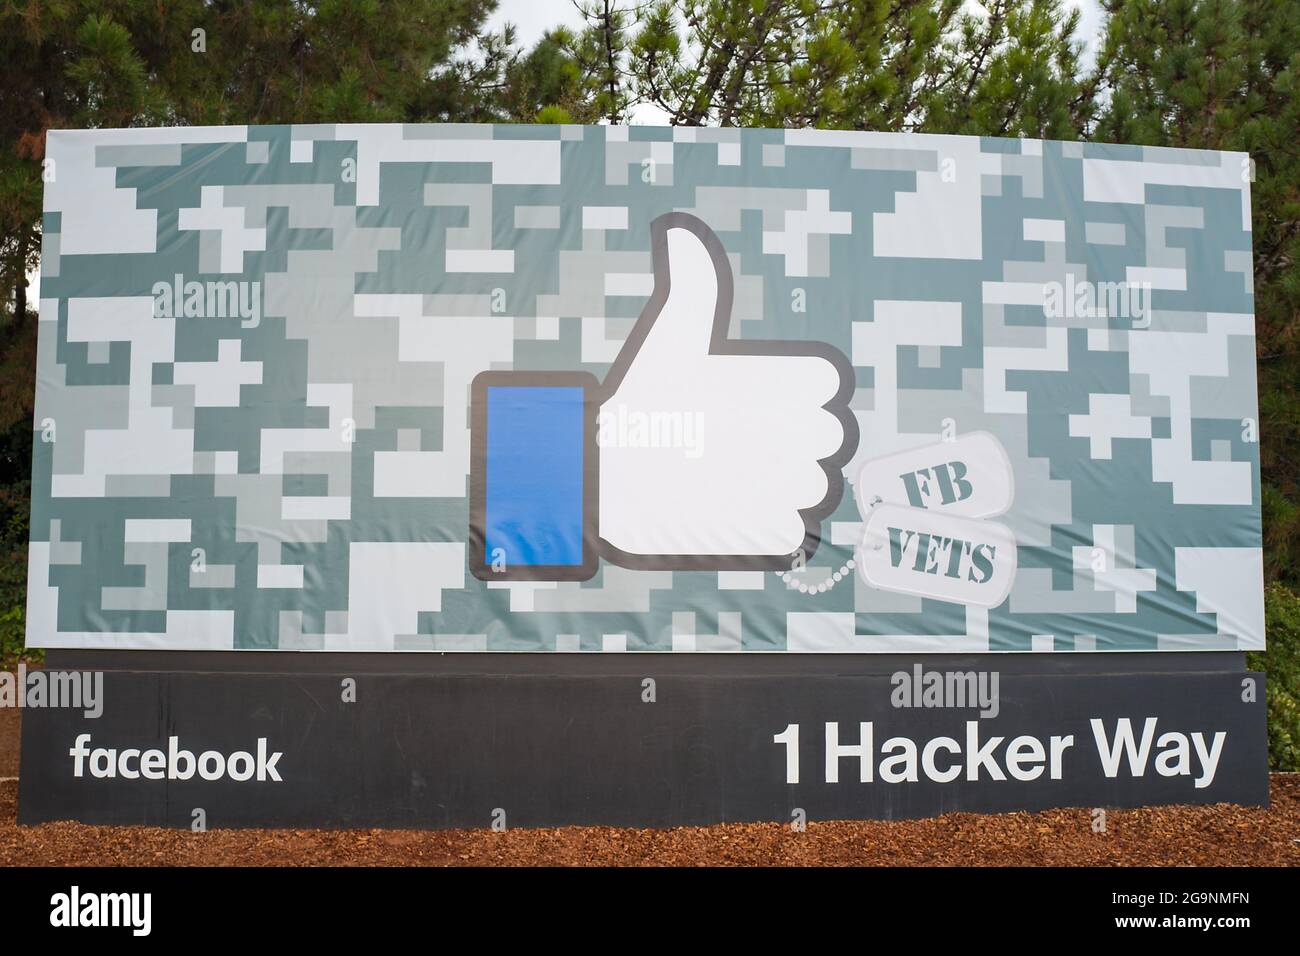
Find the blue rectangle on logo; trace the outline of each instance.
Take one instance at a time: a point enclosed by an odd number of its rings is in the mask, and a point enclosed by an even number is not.
[[[498,386],[487,389],[487,424],[484,564],[504,561],[507,566],[576,565],[583,564],[584,460],[584,416],[585,390],[581,387]]]

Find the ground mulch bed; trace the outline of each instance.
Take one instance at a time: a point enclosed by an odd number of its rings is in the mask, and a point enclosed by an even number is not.
[[[15,708],[0,708],[0,779],[18,776],[19,768],[20,719],[21,711]]]
[[[1270,809],[1229,806],[1150,808],[1108,812],[1106,833],[1093,833],[1091,811],[1078,809],[993,815],[951,814],[928,820],[811,822],[803,833],[782,824],[735,824],[662,830],[583,826],[549,829],[404,831],[398,830],[217,830],[204,833],[149,827],[112,827],[63,822],[31,826],[16,825],[17,782],[0,782],[0,867],[27,865],[437,865],[972,865],[1117,866],[1209,865],[1300,866],[1300,775],[1274,775]]]

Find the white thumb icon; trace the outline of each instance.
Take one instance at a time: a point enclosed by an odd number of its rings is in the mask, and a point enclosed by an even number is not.
[[[703,221],[686,213],[671,213],[655,219],[651,227],[655,282],[653,294],[600,389],[599,528],[602,554],[619,565],[641,568],[783,569],[797,550],[809,558],[821,540],[820,522],[839,502],[843,488],[842,468],[857,447],[857,423],[847,406],[855,384],[851,362],[837,349],[825,343],[729,339],[734,286],[731,269],[721,242]]]

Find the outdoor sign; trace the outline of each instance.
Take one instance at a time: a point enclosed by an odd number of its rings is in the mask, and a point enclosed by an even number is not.
[[[50,650],[38,681],[25,674],[20,819],[205,826],[490,826],[824,819],[1083,806],[1103,828],[1105,806],[1268,800],[1264,675],[1244,670],[1243,652],[1264,647],[1248,161],[1238,154],[1015,140],[824,131],[548,126],[331,126],[54,131],[47,137],[27,643]],[[242,650],[351,652],[247,655]]]
[[[1037,141],[833,131],[559,126],[331,125],[60,131],[48,133],[27,643],[46,648],[398,651],[926,652],[1248,650],[1264,646],[1248,160],[1240,154]]]

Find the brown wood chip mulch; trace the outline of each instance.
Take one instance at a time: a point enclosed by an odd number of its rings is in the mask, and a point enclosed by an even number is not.
[[[1093,832],[1091,810],[1075,809],[993,815],[957,813],[927,820],[810,822],[803,833],[782,824],[733,824],[665,830],[577,827],[549,829],[397,831],[393,830],[216,830],[204,833],[148,827],[105,827],[63,822],[32,826],[16,825],[17,782],[0,782],[0,867],[27,865],[747,865],[1126,865],[1213,865],[1300,866],[1300,775],[1273,775],[1269,809],[1217,805],[1209,807],[1168,807],[1108,811],[1105,833]]]

